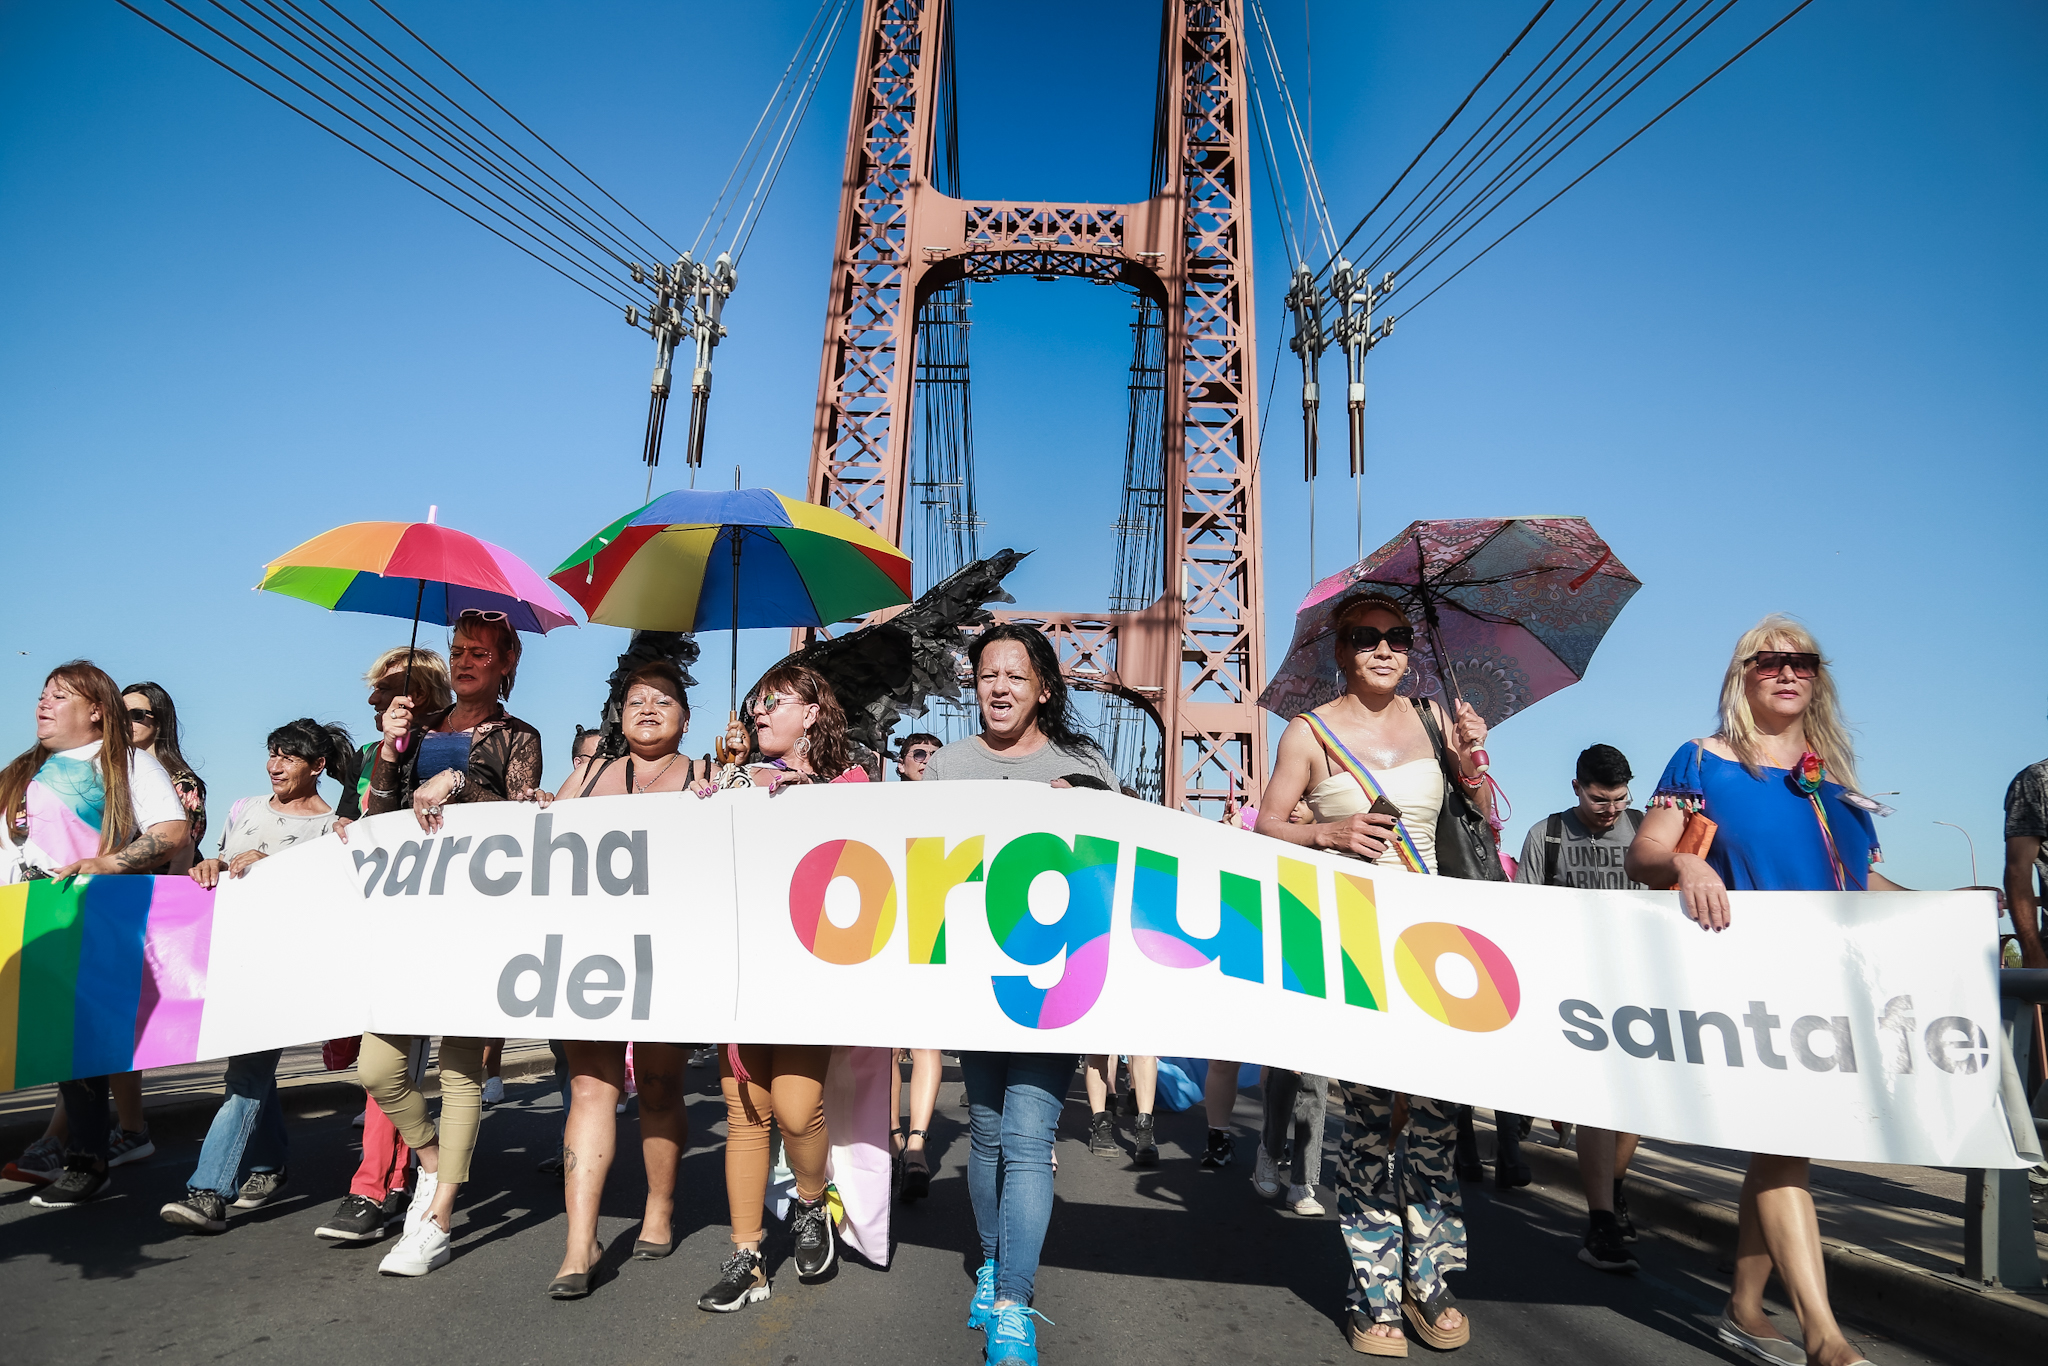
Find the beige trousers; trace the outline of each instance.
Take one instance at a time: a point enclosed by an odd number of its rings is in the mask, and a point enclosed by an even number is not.
[[[366,1034],[362,1038],[358,1069],[363,1086],[413,1149],[439,1143],[438,1179],[448,1183],[466,1183],[481,1119],[484,1039],[442,1036],[439,1057],[441,1104],[439,1133],[428,1115],[426,1098],[409,1073],[409,1056],[417,1036]]]

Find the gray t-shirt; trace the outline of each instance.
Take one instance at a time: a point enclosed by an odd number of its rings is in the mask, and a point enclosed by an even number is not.
[[[1100,778],[1113,791],[1119,790],[1118,779],[1106,758],[1096,749],[1069,750],[1050,743],[1019,758],[990,751],[976,736],[945,744],[930,760],[924,773],[927,781],[987,779],[1006,779],[1045,783],[1080,773]]]
[[[331,831],[338,816],[332,810],[318,815],[298,816],[279,812],[272,807],[268,798],[256,797],[237,802],[231,810],[228,825],[222,836],[220,857],[227,860],[251,850],[270,856],[296,844],[313,841]]]
[[[1585,889],[1641,889],[1643,885],[1629,880],[1624,870],[1624,857],[1642,817],[1632,809],[1605,832],[1596,837],[1582,823],[1575,808],[1561,813],[1555,885]],[[1515,880],[1524,884],[1545,885],[1546,837],[1549,818],[1532,827],[1525,840]]]

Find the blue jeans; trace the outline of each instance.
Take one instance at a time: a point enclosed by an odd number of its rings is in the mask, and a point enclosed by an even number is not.
[[[983,1254],[998,1264],[996,1301],[1029,1305],[1053,1202],[1052,1144],[1076,1062],[1074,1054],[962,1052],[960,1058],[970,1110],[971,1150],[968,1165],[968,1185]]]
[[[275,1171],[282,1168],[286,1154],[287,1138],[275,1076],[282,1049],[232,1056],[225,1075],[226,1097],[205,1138],[197,1168],[188,1184],[193,1188],[214,1190],[230,1201],[239,1189],[239,1176],[245,1150],[249,1152],[251,1171]]]

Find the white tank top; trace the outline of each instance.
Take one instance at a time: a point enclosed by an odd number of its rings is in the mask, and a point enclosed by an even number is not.
[[[1446,794],[1442,770],[1433,755],[1373,772],[1391,802],[1401,809],[1401,821],[1429,869],[1435,872],[1434,828]],[[1340,770],[1311,789],[1304,797],[1318,823],[1333,821],[1368,810],[1372,802],[1352,775]],[[1396,845],[1390,844],[1374,862],[1378,866],[1405,870]]]

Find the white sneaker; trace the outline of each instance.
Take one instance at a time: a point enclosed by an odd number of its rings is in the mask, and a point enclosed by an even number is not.
[[[1325,1215],[1325,1208],[1315,1197],[1313,1188],[1302,1185],[1289,1185],[1286,1200],[1293,1212],[1302,1217],[1317,1218]]]
[[[494,1076],[486,1079],[482,1091],[482,1105],[493,1106],[502,1103],[505,1098],[505,1088],[501,1077]]]
[[[409,1229],[381,1263],[379,1269],[382,1274],[405,1276],[422,1276],[445,1265],[451,1258],[451,1234],[429,1216]]]
[[[1282,1185],[1278,1178],[1277,1162],[1260,1144],[1257,1150],[1254,1171],[1251,1178],[1254,1188],[1261,1197],[1270,1199],[1281,1194]]]
[[[404,1224],[404,1236],[409,1237],[426,1217],[434,1201],[438,1185],[437,1175],[421,1169],[418,1174],[413,1195],[407,1207]]]

